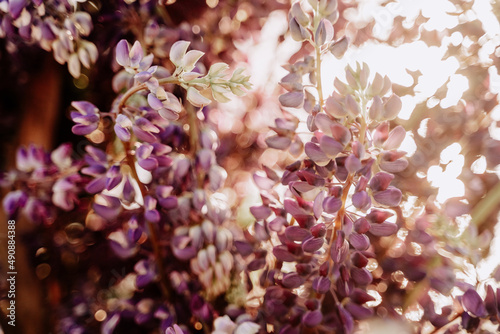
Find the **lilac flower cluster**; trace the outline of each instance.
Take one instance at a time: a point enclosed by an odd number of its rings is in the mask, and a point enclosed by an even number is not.
[[[334,92],[324,95],[322,63],[328,54],[341,59],[348,49],[349,39],[336,33],[341,10],[350,4],[324,0],[310,0],[293,2],[288,15],[290,37],[303,44],[296,62],[283,66],[288,73],[279,84],[286,91],[279,98],[284,115],[274,120],[273,133],[264,140],[272,150],[280,150],[287,160],[282,167],[264,166],[253,175],[262,203],[249,207],[253,222],[248,229],[241,229],[238,201],[227,197],[235,193],[225,188],[228,174],[215,125],[210,125],[211,101],[228,102],[231,95],[242,96],[252,86],[241,68],[230,73],[226,63],[199,64],[205,53],[192,49],[200,44],[182,40],[180,30],[167,28],[161,21],[169,19],[153,1],[117,3],[126,19],[143,21],[133,45],[122,39],[115,48],[114,66],[121,67],[111,82],[117,97],[105,113],[88,101],[72,102],[73,134],[90,137],[98,131],[110,131],[101,147],[86,146],[84,159],[76,159],[69,145],[62,145],[50,154],[34,146],[18,150],[15,170],[2,175],[0,185],[10,191],[3,200],[4,211],[11,217],[24,216],[51,234],[49,239],[61,246],[55,253],[79,254],[93,265],[81,263],[82,283],[68,283],[66,297],[57,310],[55,330],[62,333],[89,332],[113,333],[132,332],[180,334],[205,332],[217,334],[288,333],[351,333],[364,330],[373,317],[411,321],[416,331],[455,333],[499,326],[500,272],[498,268],[484,281],[471,273],[485,255],[492,236],[467,220],[479,217],[462,209],[472,201],[447,202],[442,209],[431,199],[415,202],[409,184],[404,182],[409,164],[405,152],[399,150],[409,128],[397,117],[403,105],[397,93],[402,88],[363,64],[346,67],[345,79],[334,78]],[[84,1],[0,1],[0,32],[11,43],[19,37],[52,52],[60,63],[67,62],[71,74],[78,78],[82,65],[88,67],[97,59],[97,49],[85,39],[92,29],[91,16],[77,10]],[[258,12],[243,2],[233,21],[246,20],[245,15]],[[496,144],[487,144],[486,161],[494,164]],[[44,246],[37,250],[37,257],[48,253]],[[122,265],[120,275],[108,270]],[[486,208],[495,204],[488,195]],[[145,25],[154,7],[157,12]],[[190,34],[200,30],[186,27]],[[63,221],[70,215],[73,223]]]
[[[253,252],[254,259],[248,266],[248,270],[264,269],[260,277],[260,285],[266,288],[261,316],[280,333],[299,333],[311,328],[321,332],[353,333],[355,321],[373,316],[373,310],[365,304],[375,299],[366,291],[373,278],[367,266],[376,255],[369,238],[390,236],[398,232],[398,225],[389,220],[402,198],[402,191],[390,185],[395,173],[404,170],[407,165],[403,152],[397,150],[407,132],[400,126],[391,129],[389,121],[396,117],[401,108],[401,102],[395,94],[388,96],[391,85],[389,79],[376,74],[370,83],[368,65],[357,65],[356,71],[349,66],[346,71],[347,84],[335,78],[336,91],[324,100],[321,83],[321,55],[329,51],[340,57],[345,49],[345,37],[333,42],[333,24],[337,18],[335,2],[310,1],[311,13],[305,12],[298,2],[294,4],[290,12],[290,29],[294,39],[309,42],[316,49],[316,57],[308,56],[285,69],[289,71],[280,84],[288,91],[279,98],[284,107],[301,109],[307,111],[307,124],[312,136],[305,142],[296,131],[299,121],[292,118],[276,119],[275,134],[266,140],[271,148],[286,150],[300,159],[287,166],[281,176],[267,168],[265,176],[256,174],[254,180],[261,189],[262,206],[252,207],[251,211],[255,218],[254,233],[247,241],[253,244],[271,241],[275,264],[265,262],[266,253],[261,250]],[[304,76],[316,87],[316,92],[308,91]]]
[[[85,158],[86,166],[80,171],[91,178],[85,189],[95,195],[92,214],[105,222],[111,249],[122,259],[134,259],[136,294],[144,294],[143,300],[124,300],[126,307],[112,310],[114,315],[106,320],[104,326],[109,333],[122,322],[134,317],[136,325],[143,326],[159,320],[152,314],[165,313],[160,325],[162,332],[187,330],[194,325],[189,315],[193,314],[197,322],[211,328],[215,313],[225,313],[224,309],[216,310],[210,302],[226,294],[226,307],[232,310],[233,319],[244,312],[241,293],[245,290],[236,277],[242,269],[237,263],[238,256],[233,247],[234,234],[242,233],[225,226],[230,216],[229,207],[221,192],[227,173],[217,164],[214,150],[218,147],[217,139],[200,121],[193,106],[202,107],[210,103],[210,99],[202,94],[201,90],[208,90],[217,101],[226,102],[229,91],[241,96],[250,85],[241,70],[237,70],[226,80],[228,65],[221,63],[213,64],[206,75],[193,71],[203,53],[195,50],[187,51],[190,42],[181,41],[175,42],[170,51],[170,59],[176,68],[171,76],[165,68],[152,66],[153,54],[144,56],[141,44],[137,41],[131,46],[123,39],[116,47],[116,62],[125,69],[116,75],[114,82],[115,90],[124,92],[117,97],[110,113],[100,113],[95,106],[86,101],[73,102],[76,111],[70,114],[74,122],[73,133],[87,136],[97,129],[102,116],[113,119],[116,142],[112,151],[106,152],[88,145]],[[257,326],[249,322],[252,318],[242,317],[235,324],[228,318],[223,325],[220,319],[214,324],[215,328],[243,328]],[[164,85],[173,83],[185,88],[187,100],[192,106],[183,106],[178,97],[164,89]],[[145,316],[143,303],[152,284],[162,292],[149,305]]]
[[[16,40],[20,40],[24,43],[35,43],[46,51],[52,51],[56,61],[61,64],[67,63],[70,74],[77,79],[80,75],[82,66],[88,68],[95,63],[98,57],[98,51],[95,45],[86,39],[93,29],[92,18],[88,12],[77,10],[78,4],[87,0],[49,1],[14,1],[2,0],[0,4],[0,38],[8,38],[8,49],[13,53],[16,49]]]
[[[78,173],[81,166],[81,162],[73,160],[71,145],[63,144],[50,154],[38,147],[31,145],[27,148],[23,147],[18,150],[16,158],[16,169],[4,174],[1,181],[2,188],[16,189],[8,193],[3,200],[3,207],[7,215],[12,217],[21,214],[38,224],[51,225],[57,216],[57,210],[71,211],[78,203],[78,199],[85,181]]]

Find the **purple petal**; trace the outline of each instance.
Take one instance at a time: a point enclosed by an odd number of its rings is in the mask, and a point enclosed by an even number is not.
[[[370,188],[374,191],[381,191],[386,189],[394,178],[394,175],[389,173],[383,172],[379,172],[374,175],[370,181]]]
[[[497,297],[491,285],[487,285],[486,289],[485,306],[486,310],[487,310],[489,315],[496,317],[498,314],[497,301]]]
[[[72,127],[72,132],[76,135],[87,135],[91,133],[98,128],[98,123],[94,123],[89,125],[77,124]]]
[[[308,230],[295,225],[296,226],[290,226],[285,229],[285,236],[291,241],[302,241],[307,238],[311,236],[311,234]]]
[[[358,284],[363,286],[367,285],[372,282],[373,278],[371,274],[366,268],[362,268],[352,267],[351,270],[351,276],[354,281]]]
[[[138,164],[144,169],[150,171],[152,171],[158,168],[158,160],[157,162],[156,158],[148,158],[146,159],[142,159],[138,161]]]
[[[304,95],[303,91],[293,91],[280,95],[279,98],[279,102],[280,102],[282,106],[287,107],[295,108],[299,108],[303,105],[304,101]]]
[[[325,154],[317,144],[310,142],[309,142],[305,144],[305,152],[310,159],[314,161],[317,165],[321,166],[325,166],[329,163],[331,159]]]
[[[106,188],[106,177],[98,177],[87,184],[85,188],[86,191],[91,194],[99,193],[100,192]]]
[[[294,262],[296,259],[294,255],[288,251],[287,247],[283,245],[278,245],[280,246],[275,246],[273,249],[273,253],[276,258],[280,261],[285,262]]]
[[[331,282],[327,277],[319,276],[313,280],[312,286],[314,290],[318,293],[322,294],[326,293],[330,290]]]
[[[131,137],[131,133],[130,133],[129,129],[124,128],[117,123],[114,126],[115,133],[119,139],[125,142],[126,142],[130,141]]]
[[[146,220],[150,222],[157,223],[160,221],[160,215],[158,211],[156,210],[146,210],[144,216]]]
[[[19,190],[15,191],[10,192],[4,197],[3,202],[3,207],[6,213],[11,216],[14,215],[18,208],[22,207],[26,204],[27,196],[23,191]]]
[[[234,242],[234,244],[239,254],[240,254],[244,257],[245,257],[253,253],[253,249],[252,245],[248,243],[243,241],[238,240]]]
[[[110,178],[107,178],[106,183],[106,189],[109,190],[113,189],[114,188],[122,181],[123,175],[120,174],[119,176]]]
[[[388,139],[383,143],[382,148],[385,150],[390,150],[398,148],[401,144],[405,138],[406,134],[406,133],[405,129],[401,126],[400,125],[396,127],[389,133]]]
[[[343,326],[344,333],[353,333],[354,329],[354,321],[350,313],[346,311],[343,307],[339,307],[339,312]]]
[[[325,104],[325,112],[331,116],[337,118],[341,118],[347,116],[347,110],[342,107],[342,105],[337,102],[334,98],[330,96],[326,99]]]
[[[315,198],[313,205],[313,211],[316,218],[319,219],[323,211],[323,202],[326,195],[326,191],[320,191],[316,197]]]
[[[350,154],[346,159],[344,165],[345,163],[345,167],[349,173],[354,173],[358,171],[358,170],[362,168],[361,162],[354,154]]]
[[[370,241],[368,237],[364,234],[360,234],[352,232],[349,236],[349,241],[352,246],[356,249],[361,251],[364,250],[368,249],[370,245]]]
[[[263,190],[268,190],[272,189],[275,184],[276,186],[276,182],[266,177],[258,175],[259,174],[254,174],[253,177],[254,181],[257,186],[258,187]]]
[[[136,41],[132,47],[130,51],[130,65],[133,67],[137,67],[141,61],[143,57],[143,50],[141,45],[139,41]]]
[[[323,152],[331,158],[332,158],[336,157],[339,153],[343,151],[344,147],[344,146],[333,138],[325,135],[323,135],[320,140],[320,147]]]
[[[362,289],[358,288],[355,288],[352,292],[350,296],[349,296],[351,300],[352,301],[357,304],[361,305],[367,302],[376,300],[375,299],[375,298]]]
[[[147,97],[148,104],[153,108],[153,109],[158,110],[164,107],[163,103],[152,93],[149,93]]]
[[[317,251],[322,247],[324,243],[324,239],[322,238],[310,238],[303,242],[302,247],[303,251],[306,252],[313,253]]]
[[[352,198],[352,202],[355,207],[361,210],[367,210],[371,205],[371,201],[370,197],[366,191],[361,191],[354,194],[353,194]]]
[[[302,317],[302,323],[307,327],[314,327],[318,325],[322,322],[323,318],[321,311],[317,310],[313,311],[307,311]]]
[[[390,217],[393,216],[393,212],[385,211],[377,209],[372,209],[368,215],[366,215],[366,219],[369,221],[374,224],[379,224],[383,222]]]
[[[178,119],[180,115],[173,110],[169,108],[162,108],[158,110],[159,115],[163,118],[167,120],[173,121]]]
[[[106,199],[107,205],[103,205],[95,203],[93,204],[93,208],[96,213],[100,216],[104,218],[109,221],[113,221],[120,214],[121,210],[121,204],[119,199],[115,197],[104,195],[100,195]]]
[[[383,108],[382,113],[383,118],[387,120],[393,120],[399,113],[401,111],[402,105],[401,99],[396,95],[392,94],[389,98],[384,104]]]
[[[282,281],[283,286],[290,289],[298,288],[300,286],[304,283],[304,278],[303,278],[293,271],[292,273],[284,274]]]
[[[398,227],[396,224],[387,222],[382,222],[384,223],[376,224],[372,224],[369,231],[372,235],[381,237],[384,236],[388,236],[392,235],[396,233],[398,229]]]
[[[139,83],[143,83],[149,80],[152,76],[152,74],[146,71],[142,71],[142,72],[135,74],[134,77]],[[148,96],[148,101],[149,99],[149,94]],[[154,109],[156,109],[155,107]],[[151,107],[151,104],[150,105]]]
[[[352,315],[355,320],[361,320],[369,318],[374,315],[373,314],[373,310],[353,303],[349,303],[345,305],[346,310]]]
[[[402,197],[402,192],[398,188],[392,187],[388,187],[386,190],[380,191],[373,194],[373,198],[380,204],[391,207],[398,206],[401,201]]]
[[[174,256],[180,260],[185,261],[189,260],[196,256],[197,252],[197,250],[193,247],[187,247],[182,249],[176,248],[174,246],[173,250]]]
[[[465,310],[471,314],[472,316],[481,318],[487,315],[486,309],[483,301],[477,292],[472,289],[468,289],[462,297],[462,304]]]
[[[391,173],[397,173],[403,171],[408,165],[408,161],[407,161],[403,159],[398,159],[394,161],[386,161],[382,160],[379,164],[380,168],[385,171]]]
[[[8,6],[9,12],[11,16],[14,20],[18,18],[25,7],[27,3],[26,4],[26,0],[9,0],[8,2]]]
[[[291,140],[290,138],[278,136],[276,135],[277,136],[272,136],[267,138],[265,141],[267,145],[271,148],[273,148],[281,150],[287,149],[290,145],[291,144]]]
[[[284,204],[285,211],[292,215],[294,217],[303,215],[307,215],[307,213],[304,209],[300,207],[296,201],[289,199],[285,199]]]
[[[165,198],[160,198],[159,201],[160,206],[168,210],[177,208],[178,206],[178,201],[177,197],[173,196],[169,196]]]
[[[362,217],[360,218],[354,222],[354,230],[358,233],[362,234],[368,232],[368,231],[370,228],[370,224],[366,218]]]
[[[269,229],[276,232],[281,232],[282,228],[287,225],[287,222],[285,218],[280,216],[278,216],[270,222],[269,223]]]
[[[129,50],[129,46],[127,41],[123,39],[117,44],[116,49],[116,60],[118,64],[124,67],[128,66],[130,65]]]
[[[208,149],[201,149],[197,154],[197,160],[199,164],[203,170],[208,170],[215,160],[215,156],[213,151]]]
[[[342,206],[342,200],[339,198],[332,196],[325,198],[325,200],[323,202],[323,207],[324,211],[331,214],[337,212]]]
[[[346,144],[350,142],[352,137],[350,132],[347,128],[342,125],[338,123],[334,123],[331,127],[331,129],[332,137],[343,145],[345,146]]]

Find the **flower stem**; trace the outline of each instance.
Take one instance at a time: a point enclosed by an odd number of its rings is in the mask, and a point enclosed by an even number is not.
[[[316,88],[318,92],[320,111],[322,107],[324,102],[323,95],[322,87],[321,70],[321,47],[315,44],[316,58],[316,82],[317,80]]]
[[[147,84],[143,83],[129,89],[128,91],[123,94],[118,105],[118,114],[120,114],[125,106],[125,105],[129,98],[130,98],[136,93],[142,90],[148,89],[147,88]],[[172,76],[169,77],[161,79],[158,80],[159,85],[174,84],[180,84],[179,78]]]
[[[149,236],[153,250],[160,277],[160,286],[164,297],[168,299],[171,294],[170,291],[171,289],[167,279],[165,276],[165,271],[163,262],[162,257],[158,234],[156,230],[156,226],[151,222],[147,221],[147,224],[149,232]],[[130,153],[131,149],[130,142],[122,142],[125,150],[127,163],[131,171],[131,174],[137,183],[139,187],[143,198],[146,196],[148,191],[144,184],[140,180],[135,165],[134,156]]]
[[[326,258],[325,262],[328,261],[332,262],[333,260],[331,257],[331,250],[333,243],[336,238],[336,231],[341,230],[346,210],[346,204],[349,191],[350,188],[353,183],[354,174],[349,174],[344,186],[341,199],[342,203],[341,207],[337,213],[334,223],[331,237],[329,243],[327,254],[327,258]]]

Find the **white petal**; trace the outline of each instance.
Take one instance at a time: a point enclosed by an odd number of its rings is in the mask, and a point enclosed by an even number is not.
[[[78,78],[80,76],[81,70],[80,60],[78,59],[78,55],[75,53],[74,53],[69,57],[68,62],[68,69],[70,73],[74,78]]]
[[[197,107],[202,107],[209,104],[212,101],[210,100],[202,95],[201,95],[197,89],[193,87],[189,87],[187,91],[187,100],[192,104]]]
[[[187,49],[190,44],[190,42],[186,41],[177,41],[177,42],[173,44],[170,50],[170,54],[169,56],[172,63],[177,67],[178,67],[182,64],[182,60],[184,56],[186,53]]]
[[[187,52],[183,58],[182,62],[182,66],[185,72],[189,72],[193,70],[197,61],[204,55],[204,52],[203,52],[196,50],[192,50],[188,52]]]

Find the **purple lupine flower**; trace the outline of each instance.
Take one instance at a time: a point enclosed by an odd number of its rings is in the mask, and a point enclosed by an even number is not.
[[[160,132],[159,128],[146,118],[142,117],[137,117],[134,121],[132,128],[135,135],[138,139],[148,143],[158,142],[159,140],[156,135]]]
[[[122,209],[121,203],[119,199],[115,197],[108,195],[100,194],[94,203],[93,206],[94,211],[100,216],[108,220],[109,221],[113,221],[120,213]]]
[[[131,135],[132,121],[126,116],[122,114],[119,114],[116,119],[116,122],[114,126],[114,130],[118,138],[123,141],[126,142],[130,141]]]
[[[21,190],[18,190],[10,192],[4,197],[3,201],[3,205],[4,211],[10,216],[14,216],[17,211],[20,208],[24,207],[26,202],[28,198],[27,194],[23,191]]]
[[[72,132],[77,135],[87,135],[91,133],[98,128],[99,123],[100,119],[99,112],[98,108],[92,104],[86,101],[74,101],[71,105],[78,111],[74,112],[76,111],[71,112],[71,117],[73,121],[77,124],[72,127]]]
[[[144,215],[147,221],[149,221],[154,223],[158,223],[160,220],[160,215],[158,211],[156,210],[157,200],[151,196],[146,196],[144,199],[144,205],[145,211]]]
[[[176,120],[179,118],[179,114],[182,110],[182,106],[176,96],[169,92],[166,92],[162,89],[154,93],[149,93],[147,98],[149,106],[157,111],[160,115],[162,117],[167,120]]]
[[[45,153],[42,148],[36,147],[35,145],[31,145],[26,149],[25,147],[21,147],[17,150],[16,155],[16,168],[21,171],[26,172],[31,172],[36,171],[41,169],[48,164],[47,157]]]
[[[81,177],[77,174],[73,174],[57,180],[52,187],[53,194],[52,199],[53,204],[62,209],[68,211],[73,210],[74,206],[78,201],[77,194],[79,192],[79,188],[75,184],[80,181]]]
[[[184,334],[184,333],[180,327],[176,324],[175,324],[171,327],[167,328],[165,334]]]
[[[481,318],[487,315],[487,312],[483,301],[479,295],[476,291],[472,289],[468,289],[462,297],[462,304],[465,310],[471,314],[472,316]]]
[[[127,72],[135,74],[141,72],[146,71],[150,68],[154,57],[152,53],[147,56],[145,56],[141,45],[139,41],[136,41],[131,48],[126,40],[122,40],[117,44],[116,51],[116,60],[118,64],[124,67]]]

